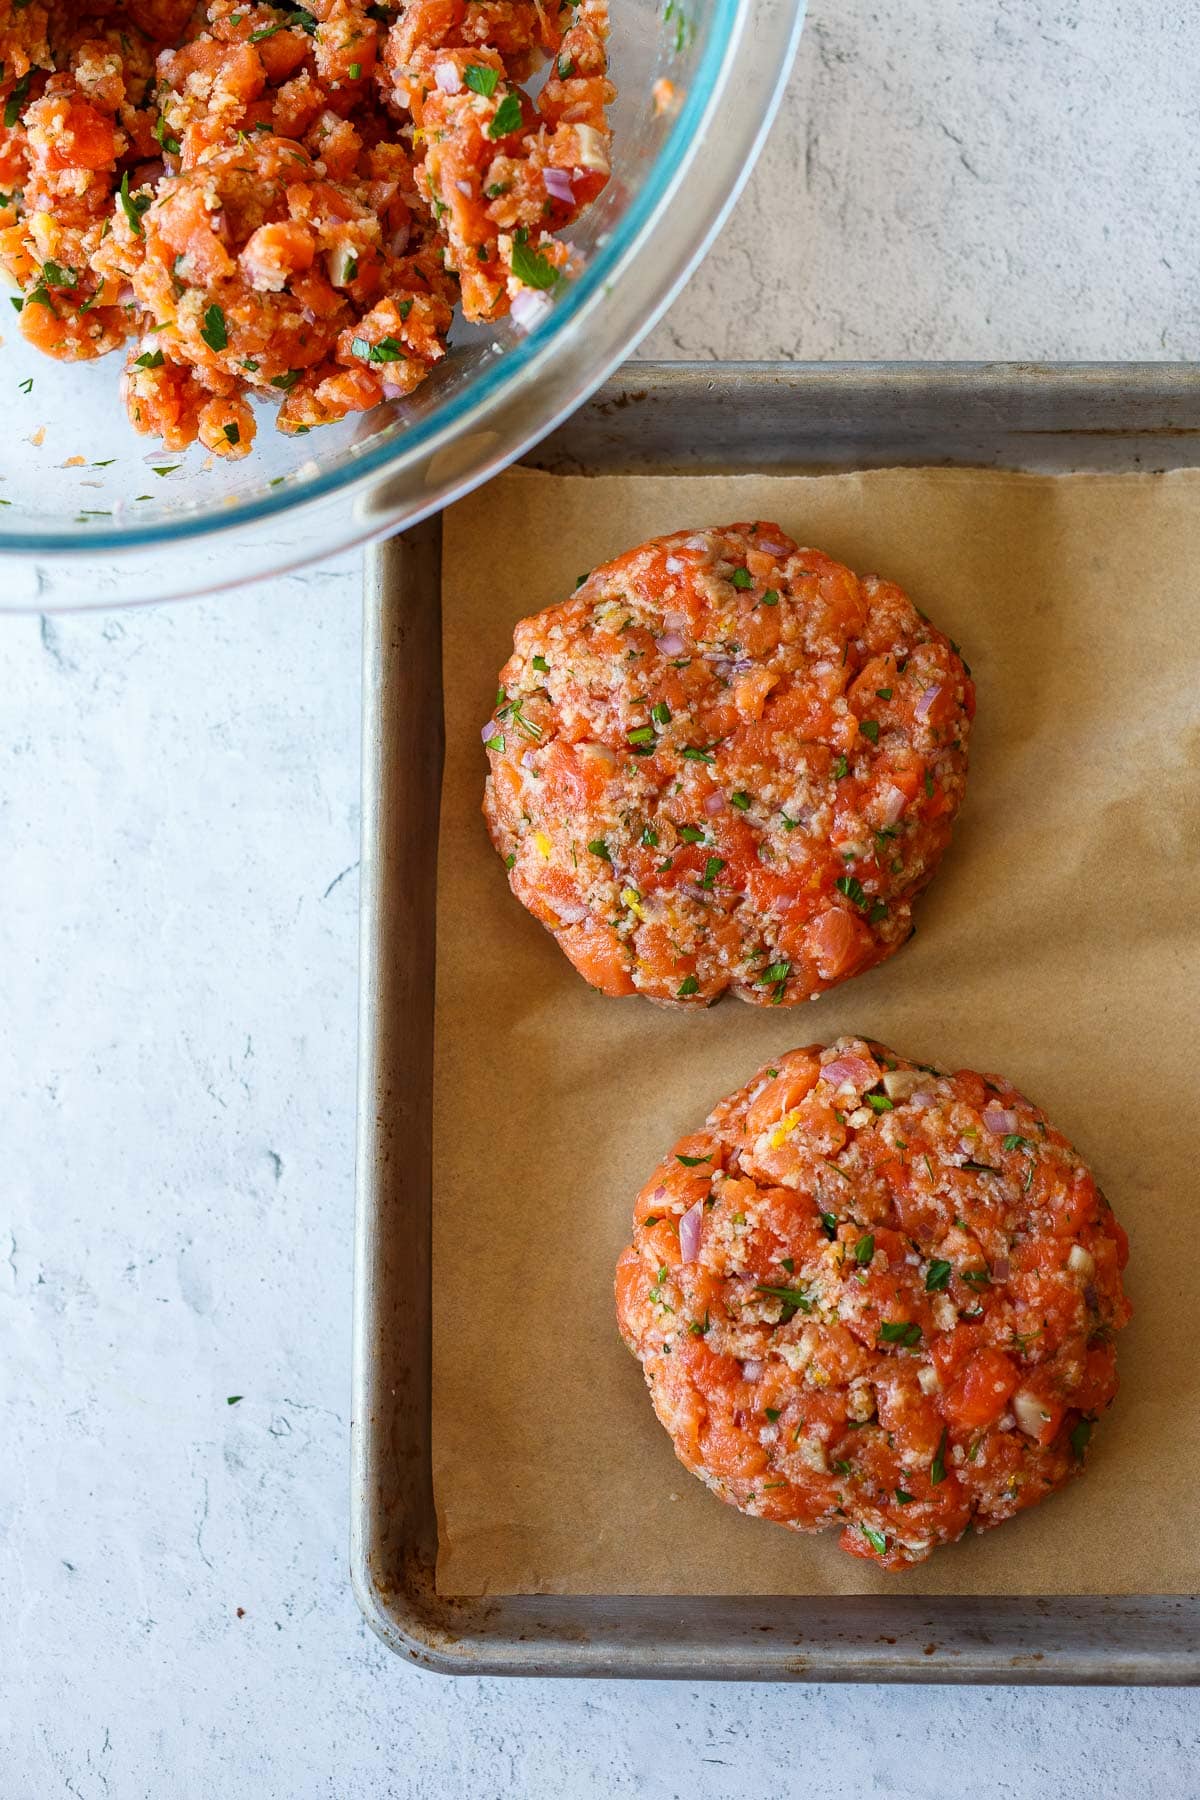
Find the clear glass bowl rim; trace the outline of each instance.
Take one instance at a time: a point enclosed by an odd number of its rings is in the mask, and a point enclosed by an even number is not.
[[[612,234],[596,251],[544,320],[423,419],[357,455],[340,458],[336,467],[233,505],[223,502],[201,511],[146,525],[94,526],[79,531],[6,529],[0,517],[0,557],[38,556],[75,562],[202,541],[274,521],[342,494],[348,498],[386,476],[396,464],[451,441],[520,382],[533,379],[540,364],[554,361],[577,323],[621,267],[642,248],[705,129],[713,104],[723,94],[739,42],[753,31],[760,0],[714,0],[704,48],[668,137]],[[648,330],[686,279],[719,228],[753,165],[753,156],[731,182],[726,203],[701,233],[693,252],[646,318],[641,332]],[[791,58],[779,70],[772,94],[741,97],[740,104],[764,104],[757,149],[775,112]],[[597,386],[630,346],[628,342],[598,365],[574,400],[577,405]],[[790,43],[795,49],[807,0],[781,0],[790,18]],[[540,436],[558,421],[551,414],[533,437]],[[528,446],[520,441],[512,446],[513,458]]]

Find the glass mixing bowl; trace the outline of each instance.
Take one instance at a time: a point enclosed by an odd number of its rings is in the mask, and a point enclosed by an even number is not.
[[[119,354],[94,363],[58,364],[28,347],[13,325],[0,342],[0,385],[9,421],[0,463],[0,609],[104,606],[202,593],[296,566],[415,522],[505,467],[584,400],[656,320],[704,253],[748,174],[779,101],[804,18],[803,0],[612,0],[611,73],[616,86],[612,178],[598,201],[571,229],[585,266],[528,334],[507,319],[488,328],[456,326],[447,357],[415,395],[300,438],[285,438],[265,418],[253,454],[239,463],[215,461],[197,446],[183,456],[168,454],[128,426],[118,394]],[[655,109],[653,86],[663,76],[673,84],[678,103],[670,110]]]

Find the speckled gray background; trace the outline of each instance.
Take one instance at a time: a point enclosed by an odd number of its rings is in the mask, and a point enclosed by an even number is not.
[[[345,1577],[358,827],[359,567],[351,558],[215,602],[102,618],[0,621],[0,1121],[0,1395],[0,1800],[169,1800],[610,1795],[750,1797],[804,1787],[828,1800],[1075,1795],[1196,1794],[1197,1703],[1189,1693],[444,1683],[391,1660],[361,1623]],[[1197,353],[1199,11],[1187,0],[816,0],[785,111],[751,187],[715,252],[644,349],[665,356],[1181,357]]]

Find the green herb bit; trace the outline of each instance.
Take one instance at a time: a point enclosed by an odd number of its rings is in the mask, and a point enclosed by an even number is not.
[[[1026,1148],[1029,1140],[1017,1133],[1005,1134],[1002,1143],[1003,1151],[1010,1152]]]
[[[906,1505],[910,1503],[914,1500],[915,1496],[911,1493],[901,1488],[895,1489],[895,1498],[897,1502],[902,1505]]]
[[[838,1221],[837,1214],[830,1212],[823,1212],[820,1216],[823,1228],[828,1238],[832,1241],[836,1236]]]
[[[685,759],[711,765],[715,760],[711,752],[715,746],[705,747],[688,745],[682,748],[680,754]]]
[[[708,1153],[702,1156],[692,1157],[678,1153],[676,1153],[676,1158],[684,1167],[693,1168],[712,1162],[712,1153]]]
[[[755,1289],[756,1293],[781,1300],[793,1313],[798,1310],[809,1314],[813,1309],[805,1289],[798,1287],[780,1287],[761,1284],[757,1284]]]
[[[469,65],[464,70],[463,79],[467,88],[473,92],[489,99],[494,93],[500,77],[500,72],[494,68],[478,65]]]
[[[873,1233],[860,1238],[854,1246],[854,1260],[861,1266],[869,1265],[873,1257],[875,1248],[875,1241]]]
[[[876,690],[876,696],[886,701],[890,701],[893,696],[893,690],[890,686]]]
[[[664,727],[671,722],[672,715],[668,703],[659,701],[651,707],[651,718],[659,727]]]
[[[991,1165],[968,1159],[958,1166],[967,1171],[986,1173],[995,1176],[1003,1176],[1003,1171]]]
[[[659,840],[659,835],[656,829],[647,823],[642,829],[640,841],[644,847],[657,847]]]
[[[866,902],[865,892],[857,878],[847,874],[838,878],[835,883],[835,887],[857,907],[862,908]]]
[[[1094,1422],[1084,1416],[1078,1421],[1069,1434],[1069,1442],[1071,1450],[1076,1460],[1082,1461],[1094,1428]]]
[[[943,1291],[947,1288],[952,1267],[949,1261],[938,1259],[931,1261],[927,1270],[925,1280],[925,1287],[927,1292]]]
[[[532,667],[537,671],[543,673],[549,672],[549,665],[545,658],[539,654],[535,654],[532,659]]]
[[[491,139],[496,140],[519,129],[522,123],[522,111],[519,97],[514,92],[507,92],[501,100],[487,128],[487,134]],[[514,258],[514,273],[516,267]]]
[[[244,1397],[243,1395],[233,1395],[227,1397],[226,1402],[227,1406],[233,1406],[241,1402]]]
[[[914,1321],[886,1321],[880,1325],[880,1341],[886,1343],[894,1343],[911,1348],[916,1346],[921,1340],[922,1330],[919,1324]]]
[[[742,567],[734,570],[729,578],[733,586],[740,590],[747,590],[753,587],[753,579],[746,568]]]
[[[677,998],[685,998],[696,994],[699,989],[699,983],[696,975],[689,975],[684,978],[677,990]]]
[[[872,925],[880,924],[887,916],[888,912],[887,905],[881,900],[877,900],[872,903],[868,913],[868,922]]]
[[[705,890],[712,890],[717,874],[726,866],[725,859],[715,855],[711,855],[706,859],[705,868],[698,886]]]
[[[682,842],[689,844],[701,843],[704,838],[704,830],[690,825],[682,825],[677,828],[677,833]]]
[[[943,1427],[936,1452],[930,1466],[930,1483],[932,1487],[938,1485],[946,1478],[945,1453],[947,1442],[947,1429]]]
[[[200,334],[205,343],[216,353],[226,350],[228,343],[228,335],[226,318],[223,309],[214,302],[207,309],[204,315],[204,322]]]
[[[761,598],[761,605],[772,607],[778,605],[779,597],[777,590],[771,589],[766,589]]]
[[[600,838],[588,842],[587,848],[589,852],[611,865],[612,859],[606,842]]]
[[[880,1556],[885,1555],[887,1548],[887,1540],[884,1534],[863,1524],[860,1528],[863,1536],[872,1549]]]
[[[764,1408],[765,1414],[769,1421],[776,1422],[780,1416],[781,1409],[770,1407]]]
[[[746,812],[751,804],[751,797],[744,790],[737,790],[729,795],[729,803],[738,810]]]
[[[870,1093],[864,1096],[869,1106],[877,1115],[894,1109],[893,1102],[884,1094]]]
[[[879,735],[879,724],[873,720],[861,720],[859,727],[861,734],[873,743],[877,743]]]

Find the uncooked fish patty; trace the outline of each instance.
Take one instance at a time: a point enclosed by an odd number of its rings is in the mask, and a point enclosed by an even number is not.
[[[642,1364],[655,1409],[683,1463],[729,1505],[803,1532],[839,1527],[841,1548],[897,1571],[971,1530],[985,1531],[1051,1495],[1082,1468],[1094,1422],[1116,1395],[1115,1336],[1131,1316],[1121,1283],[1127,1240],[1077,1151],[1009,1082],[963,1070],[950,1076],[909,1062],[875,1043],[846,1039],[790,1052],[717,1106],[703,1130],[679,1141],[646,1183],[637,1201],[633,1241],[618,1261],[616,1291],[620,1331]]]
[[[516,896],[554,935],[576,968],[602,992],[705,1006],[727,990],[759,1005],[803,1001],[893,954],[912,933],[912,902],[929,880],[948,843],[965,784],[974,688],[960,652],[892,582],[855,573],[816,550],[799,548],[774,524],[757,523],[657,538],[592,571],[569,600],[520,621],[484,737],[490,761],[483,811]]]

